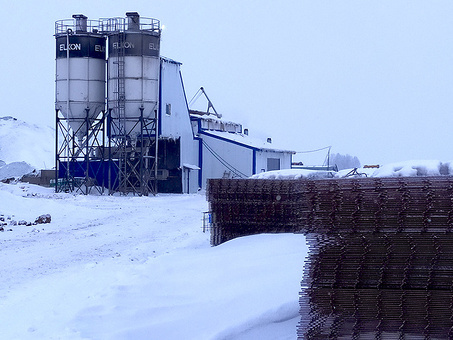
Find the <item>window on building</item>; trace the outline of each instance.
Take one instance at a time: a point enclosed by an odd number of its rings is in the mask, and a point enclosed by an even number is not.
[[[267,171],[280,170],[280,159],[278,158],[267,158]]]
[[[169,117],[171,114],[171,105],[172,104],[168,103],[166,105],[166,113]]]

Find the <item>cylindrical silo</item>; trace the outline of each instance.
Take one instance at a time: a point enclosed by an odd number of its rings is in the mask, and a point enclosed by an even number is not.
[[[85,15],[74,15],[72,19],[57,21],[55,34],[56,40],[56,107],[68,121],[70,127],[79,139],[83,138],[90,127],[90,121],[98,116],[105,106],[106,37],[99,32],[99,21],[88,20]]]
[[[160,56],[159,50],[160,42],[160,23],[157,19],[142,18],[135,12],[128,12],[125,18],[110,19],[110,30],[108,40],[108,108],[111,113],[111,119],[117,122],[118,129],[111,131],[113,137],[119,137],[125,134],[133,140],[141,133],[139,121],[141,117],[145,119],[155,119],[158,110],[159,88]]]

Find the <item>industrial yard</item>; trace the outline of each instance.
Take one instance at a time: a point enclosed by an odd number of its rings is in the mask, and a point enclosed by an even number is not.
[[[0,281],[1,339],[139,339],[247,340],[334,339],[453,339],[453,235],[453,164],[449,149],[452,69],[446,32],[450,32],[449,3],[430,5],[414,2],[411,9],[402,1],[373,4],[323,4],[292,1],[272,4],[193,3],[149,3],[137,0],[137,12],[99,2],[90,7],[54,2],[51,15],[31,5],[5,7],[12,51],[29,31],[36,32],[25,61],[18,53],[4,64],[5,104],[0,116]],[[337,152],[350,152],[372,162],[362,166],[358,157]],[[13,21],[21,11],[21,26]],[[324,161],[312,162],[326,152]]]
[[[299,312],[299,298],[308,248],[305,236],[300,234],[263,234],[233,239],[216,247],[211,247],[211,233],[209,229],[203,230],[203,213],[209,210],[204,191],[190,195],[168,194],[146,197],[114,195],[85,195],[66,193],[55,193],[54,188],[45,188],[17,181],[24,173],[17,172],[9,184],[0,183],[2,229],[0,236],[2,268],[1,272],[0,301],[6,312],[3,319],[8,328],[1,330],[10,339],[64,338],[69,339],[149,339],[150,334],[167,339],[209,339],[295,339],[298,322],[310,320]],[[357,169],[371,177],[403,179],[407,176],[438,176],[452,173],[451,162],[429,161],[412,161],[386,165],[376,169]],[[47,129],[8,117],[0,121],[0,144],[21,146],[18,141],[31,145],[35,135],[46,135]],[[35,143],[33,152],[14,152],[14,148],[0,150],[0,173],[28,170],[35,159],[48,159],[52,153],[45,151],[45,144]],[[288,180],[314,178],[313,172],[305,170],[285,170],[260,174],[257,178]],[[33,224],[37,217],[49,214],[51,223]],[[8,134],[13,129],[17,134]]]

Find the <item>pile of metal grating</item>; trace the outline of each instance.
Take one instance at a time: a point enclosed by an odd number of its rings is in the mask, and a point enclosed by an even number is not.
[[[295,232],[306,234],[309,247],[309,257],[306,263],[300,296],[301,320],[298,329],[298,339],[453,339],[453,176],[431,177],[363,178],[303,180],[210,180],[207,194],[213,221],[211,232],[211,243],[217,245],[236,237],[260,233]]]

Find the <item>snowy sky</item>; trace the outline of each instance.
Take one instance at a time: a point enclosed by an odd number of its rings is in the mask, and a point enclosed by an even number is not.
[[[187,96],[189,101],[201,85],[205,88],[216,109],[226,119],[242,123],[252,131],[260,131],[296,151],[312,150],[331,145],[333,152],[357,156],[363,164],[381,164],[412,159],[430,159],[451,160],[450,130],[453,125],[453,19],[453,0],[354,0],[332,1],[320,0],[243,1],[209,0],[80,1],[75,2],[48,0],[44,2],[0,0],[3,33],[0,38],[3,51],[0,74],[3,85],[0,116],[10,115],[32,122],[54,124],[54,97],[55,55],[54,24],[56,20],[71,18],[72,14],[86,14],[91,20],[103,17],[123,17],[127,11],[138,11],[142,16],[158,18],[164,26],[161,49],[163,55],[181,62]],[[305,161],[306,154],[297,154],[294,159]]]

